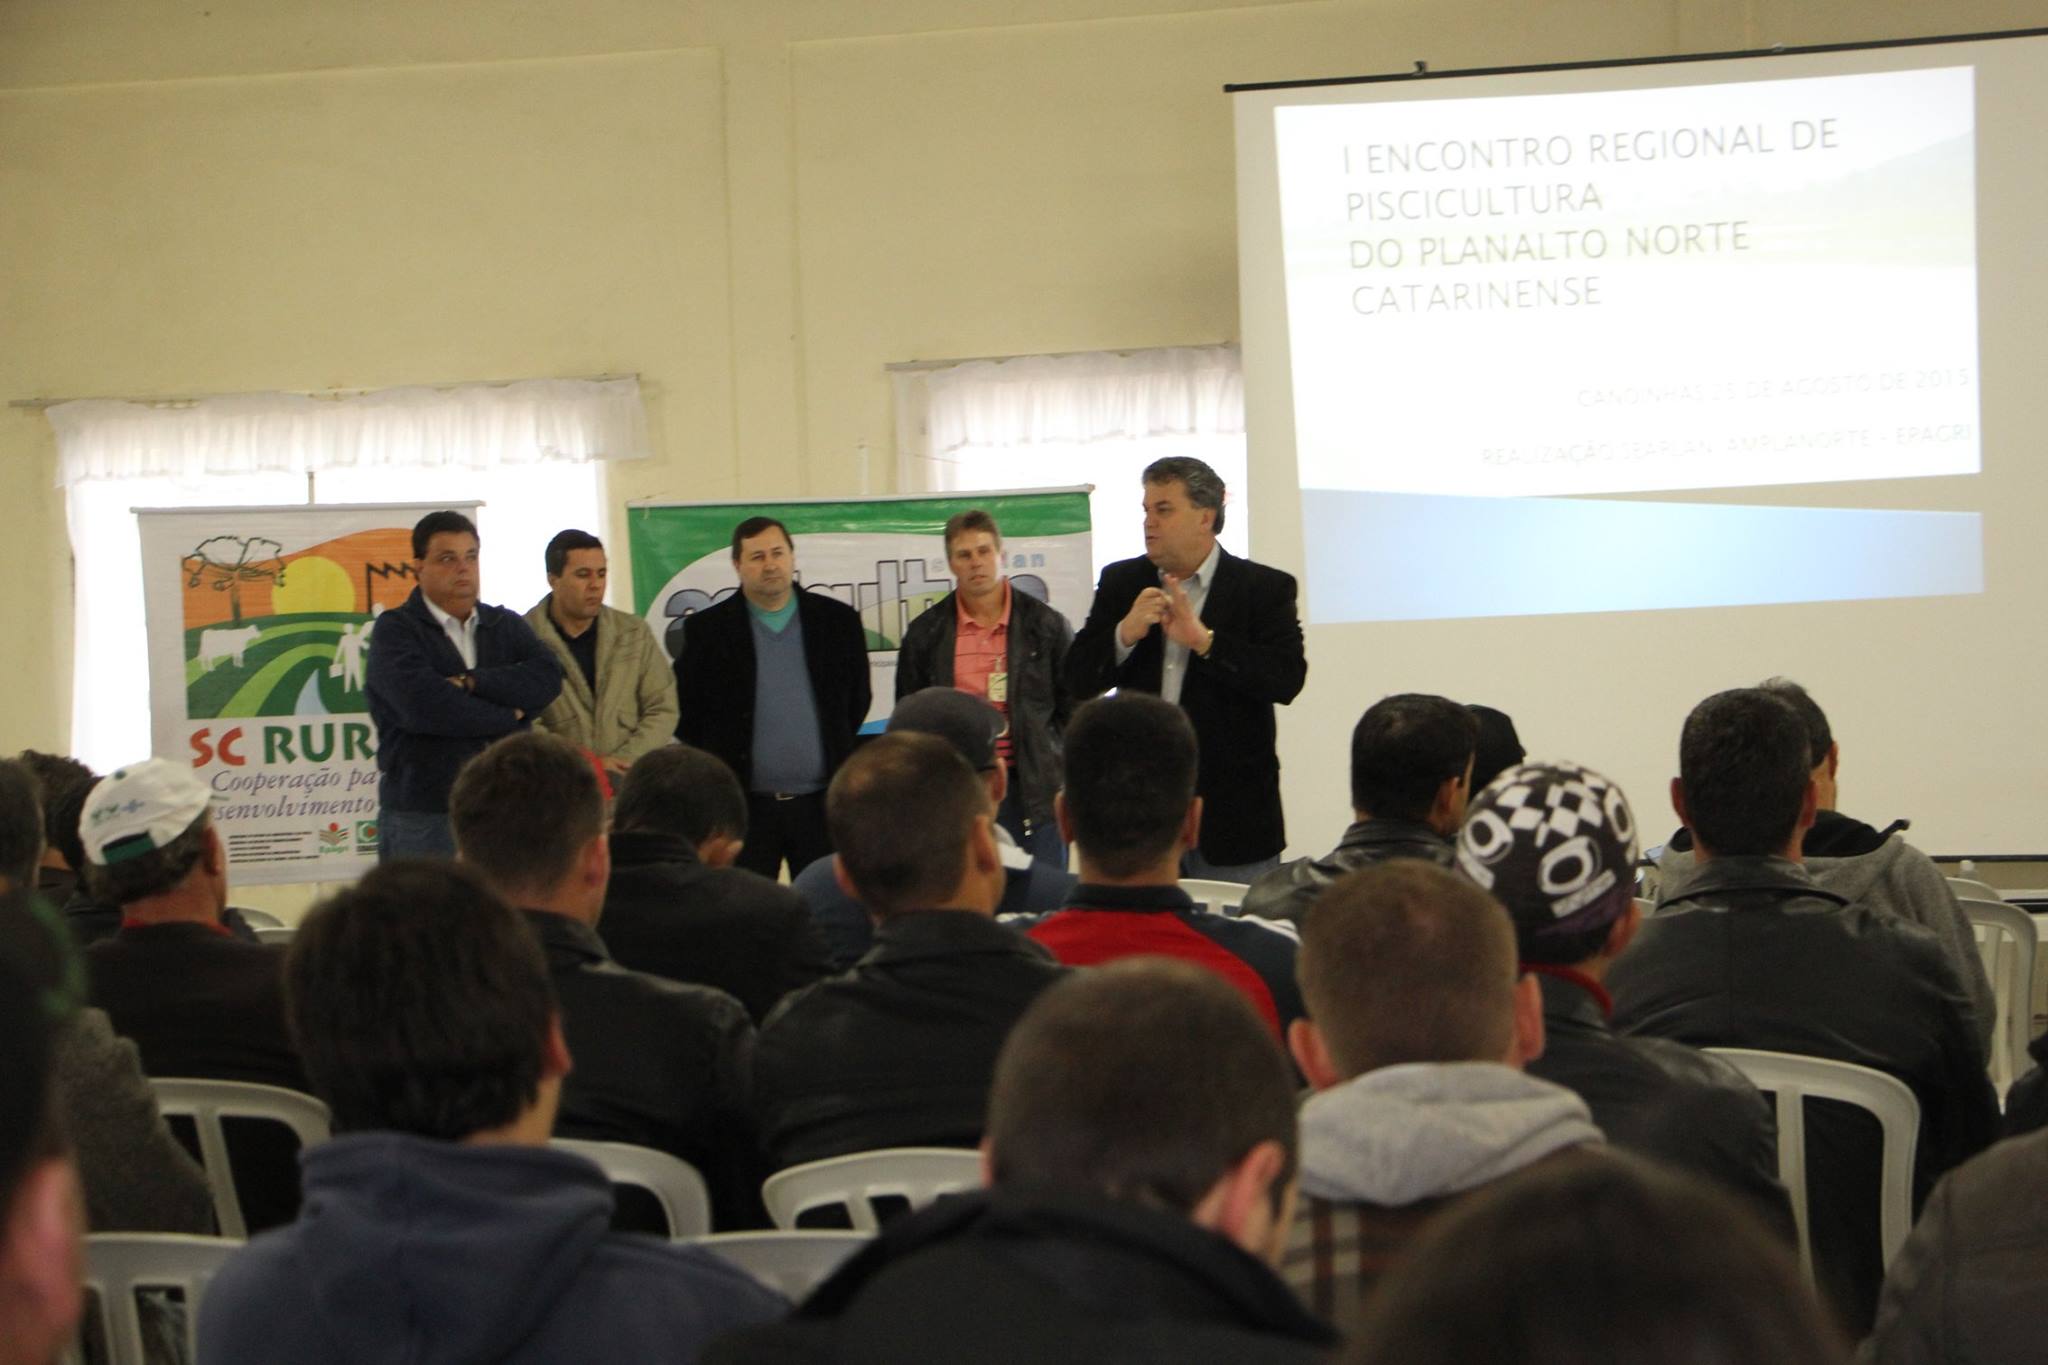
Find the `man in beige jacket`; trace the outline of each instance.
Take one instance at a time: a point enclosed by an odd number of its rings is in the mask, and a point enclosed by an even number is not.
[[[596,536],[571,528],[556,535],[545,549],[545,565],[551,593],[526,613],[527,622],[558,659],[566,679],[560,695],[537,719],[536,726],[594,754],[615,779],[638,758],[672,740],[678,716],[674,676],[651,630],[642,619],[603,604],[608,572],[605,550]]]

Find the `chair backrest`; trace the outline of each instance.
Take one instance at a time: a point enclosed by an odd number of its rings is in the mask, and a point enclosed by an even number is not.
[[[223,1118],[262,1119],[284,1125],[295,1134],[302,1150],[326,1141],[330,1134],[330,1116],[326,1105],[314,1097],[289,1089],[239,1082],[178,1078],[161,1078],[150,1081],[161,1110],[166,1116],[188,1116],[196,1126],[200,1161],[206,1171],[221,1235],[236,1239],[247,1237],[248,1230],[222,1123]]]
[[[1196,906],[1215,913],[1229,915],[1234,914],[1241,908],[1248,888],[1247,884],[1210,879],[1182,878],[1179,882],[1180,889],[1196,902]]]
[[[601,1168],[613,1184],[647,1190],[660,1205],[667,1221],[669,1238],[677,1240],[699,1238],[712,1232],[711,1205],[705,1180],[693,1166],[669,1154],[633,1144],[554,1137],[550,1146],[583,1156]]]
[[[289,928],[279,916],[270,912],[248,907],[236,907],[238,912],[252,929],[260,930],[266,928]]]
[[[2001,1097],[2028,1063],[2028,1046],[2032,1037],[2033,982],[2039,938],[2037,925],[2030,914],[2005,902],[1957,895],[1975,933],[1978,949],[1995,996],[1997,1017],[1989,1061],[1993,1081]]]
[[[716,1234],[696,1239],[694,1243],[738,1266],[752,1277],[795,1302],[803,1299],[873,1237],[873,1233],[843,1230],[773,1230]]]
[[[1957,877],[1945,878],[1953,894],[1960,899],[1972,899],[1999,902],[2005,898],[1998,890],[1979,880]]]
[[[289,944],[296,933],[296,926],[278,925],[251,925],[258,942],[269,944]]]
[[[213,1277],[227,1257],[242,1245],[239,1240],[168,1234],[119,1234],[95,1234],[86,1240],[86,1278],[110,1365],[143,1365],[154,1357],[144,1343],[173,1334],[181,1347],[183,1360],[196,1360],[196,1327],[200,1303]],[[152,1296],[146,1327],[139,1291],[171,1291],[175,1299]]]
[[[918,1209],[944,1194],[981,1186],[981,1154],[972,1150],[944,1148],[899,1148],[852,1154],[793,1166],[766,1179],[762,1197],[777,1228],[796,1230],[805,1212],[837,1206],[844,1209],[854,1231],[874,1233],[883,1219],[874,1204],[879,1198]]]
[[[1880,1238],[1884,1263],[1887,1268],[1904,1242],[1912,1224],[1912,1175],[1919,1123],[1919,1106],[1910,1088],[1890,1074],[1853,1064],[1792,1054],[1737,1048],[1708,1048],[1741,1069],[1757,1088],[1775,1097],[1779,1176],[1791,1196],[1799,1238],[1800,1263],[1810,1285],[1814,1281],[1807,1194],[1804,1099],[1811,1098],[1839,1101],[1863,1108],[1875,1117],[1883,1132],[1880,1171]]]

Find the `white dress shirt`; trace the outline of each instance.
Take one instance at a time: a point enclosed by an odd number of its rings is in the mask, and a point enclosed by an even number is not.
[[[463,659],[465,668],[473,670],[477,667],[476,630],[479,614],[474,605],[466,620],[459,621],[422,594],[422,598],[430,612],[440,625]]]
[[[1163,641],[1164,649],[1160,696],[1171,703],[1178,704],[1186,673],[1189,648],[1168,638]],[[1209,554],[1195,572],[1182,581],[1182,587],[1199,621],[1220,557],[1220,541],[1213,544]],[[1119,633],[1114,636],[1116,662],[1119,666],[1128,659],[1136,646],[1125,646]]]

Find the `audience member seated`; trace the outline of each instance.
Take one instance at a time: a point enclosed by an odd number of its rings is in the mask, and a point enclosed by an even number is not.
[[[999,812],[1008,790],[1009,769],[999,756],[997,742],[1008,722],[985,699],[946,686],[916,690],[898,702],[889,719],[889,731],[933,734],[953,745],[981,776]],[[869,950],[875,929],[869,913],[839,886],[830,856],[813,861],[793,882],[826,937],[835,967],[843,969]],[[1006,877],[998,915],[1041,913],[1064,906],[1077,881],[1065,868],[1033,859],[999,822],[995,831]]]
[[[888,1227],[810,1297],[789,1323],[739,1334],[714,1346],[707,1360],[724,1364],[856,1360],[982,1365],[992,1362],[1232,1362],[1236,1365],[1319,1361],[1331,1338],[1269,1269],[1293,1201],[1297,1137],[1291,1076],[1281,1051],[1240,997],[1207,972],[1156,959],[1076,974],[1045,993],[1014,1030],[997,1068],[984,1153],[988,1189],[949,1197]]]
[[[292,1022],[317,1093],[331,1106],[335,1137],[305,1154],[306,1209],[298,1222],[255,1238],[222,1268],[202,1305],[199,1328],[200,1365],[440,1362],[689,1361],[714,1333],[779,1315],[781,1300],[714,1255],[652,1238],[611,1233],[612,1186],[596,1165],[546,1146],[570,1061],[544,956],[518,916],[466,871],[440,861],[398,861],[380,867],[309,914],[295,938],[288,968]]]
[[[2039,1290],[2048,1267],[2048,1133],[2038,1133],[2001,1143],[1951,1172],[1937,1185],[1886,1278],[1873,1332],[1862,1357],[1876,1365],[1944,1365],[1948,1362],[2016,1362],[2041,1360],[2048,1337],[2048,1306]]]
[[[1066,908],[1027,924],[1029,935],[1069,965],[1093,965],[1133,955],[1156,954],[1188,960],[1222,975],[1244,993],[1277,1034],[1304,1011],[1295,979],[1296,940],[1290,930],[1198,909],[1178,884],[1182,855],[1197,845],[1204,803],[1196,794],[1198,743],[1185,711],[1148,693],[1132,692],[1088,702],[1078,709],[1065,737],[1064,788],[1054,802],[1063,838],[1077,849],[1082,879]]]
[[[1613,1005],[1603,982],[1635,937],[1641,917],[1632,894],[1638,846],[1634,816],[1621,788],[1595,771],[1564,763],[1513,767],[1475,797],[1459,838],[1457,869],[1507,907],[1514,924],[1522,969],[1535,975],[1542,994],[1546,1047],[1527,1072],[1577,1092],[1610,1143],[1686,1168],[1748,1198],[1762,1217],[1790,1243],[1797,1239],[1789,1198],[1777,1175],[1776,1128],[1772,1111],[1752,1084],[1730,1062],[1662,1038],[1617,1036],[1608,1024]]]
[[[1469,792],[1479,722],[1470,709],[1438,696],[1403,694],[1386,697],[1366,710],[1353,731],[1350,762],[1353,820],[1336,849],[1322,858],[1299,858],[1262,876],[1246,895],[1242,913],[1299,922],[1327,885],[1358,868],[1393,857],[1419,858],[1447,866]]]
[[[1281,1270],[1311,1308],[1347,1331],[1355,1328],[1376,1282],[1423,1226],[1462,1196],[1554,1154],[1602,1140],[1583,1102],[1568,1090],[1523,1073],[1544,1046],[1541,1001],[1534,978],[1518,975],[1513,932],[1499,905],[1467,882],[1425,860],[1400,858],[1362,869],[1332,884],[1303,928],[1302,980],[1311,1013],[1288,1031],[1294,1059],[1316,1092],[1301,1109],[1301,1198]]]
[[[116,1035],[104,1011],[84,1007],[84,970],[66,924],[29,886],[39,860],[33,780],[20,764],[0,760],[0,844],[10,855],[0,870],[0,953],[51,1013],[55,1104],[83,1186],[87,1226],[93,1232],[131,1231],[211,1234],[215,1228],[211,1195],[202,1168],[171,1135],[140,1065],[136,1045]]]
[[[1759,686],[1790,703],[1805,727],[1817,805],[1813,826],[1805,832],[1800,853],[1807,873],[1821,888],[1837,893],[1859,907],[1907,920],[1929,930],[1943,945],[1968,994],[1979,1039],[1988,1046],[1996,1024],[1995,997],[1976,944],[1974,929],[1940,869],[1899,834],[1887,834],[1837,811],[1840,749],[1825,713],[1799,683],[1774,677]],[[1661,894],[1667,898],[1681,893],[1698,869],[1689,832],[1682,828],[1674,834],[1657,862]]]
[[[460,861],[475,870],[493,892],[521,911],[542,946],[575,1065],[562,1088],[557,1131],[563,1136],[631,1143],[665,1151],[697,1167],[711,1189],[716,1225],[724,1231],[762,1222],[758,1193],[760,1167],[746,1101],[746,1073],[754,1029],[742,1005],[724,992],[631,971],[612,961],[594,927],[603,906],[609,870],[603,801],[592,765],[568,742],[537,731],[503,737],[462,767],[449,797],[449,818]]]
[[[1909,1084],[1921,1108],[1915,1167],[1916,1207],[1940,1174],[1984,1147],[1995,1134],[1998,1112],[1967,997],[1941,942],[1923,928],[1860,906],[1816,884],[1800,864],[1802,835],[1815,819],[1816,796],[1804,723],[1784,698],[1758,689],[1738,689],[1706,698],[1685,721],[1672,802],[1691,836],[1699,869],[1675,894],[1669,892],[1607,977],[1620,1030],[1692,1044],[1782,1051],[1876,1067]],[[1819,1283],[1853,1331],[1868,1329],[1882,1275],[1878,1222],[1878,1129],[1868,1116],[1828,1102],[1811,1104],[1807,1135],[1809,1229]]]
[[[50,1365],[70,1343],[83,1307],[78,1181],[66,1151],[55,1092],[53,1051],[55,1025],[44,994],[18,967],[12,935],[0,939],[0,1361],[8,1365]],[[18,915],[21,892],[15,892],[3,912]]]
[[[1466,704],[1478,724],[1472,774],[1467,791],[1475,793],[1491,783],[1500,773],[1523,762],[1526,754],[1511,718],[1497,708],[1476,704]]]
[[[1385,1280],[1345,1358],[1347,1365],[1476,1365],[1480,1362],[1690,1365],[1847,1365],[1847,1350],[1839,1332],[1809,1291],[1789,1250],[1722,1193],[1684,1175],[1619,1155],[1566,1157],[1511,1178],[1441,1220]]]
[[[52,905],[63,906],[79,890],[83,860],[77,849],[76,820],[86,796],[99,777],[88,766],[71,757],[24,749],[18,759],[33,776],[41,798],[45,846],[38,870],[36,888]],[[63,835],[67,807],[70,818],[70,833],[68,841]]]
[[[723,761],[703,750],[672,744],[645,754],[627,771],[612,810],[611,873],[598,928],[614,959],[630,969],[727,991],[759,1022],[784,995],[825,975],[829,969],[823,940],[796,892],[733,864],[747,833],[748,810],[744,792]]]
[[[305,1089],[305,1078],[285,1025],[282,994],[283,947],[239,940],[221,921],[229,893],[227,853],[209,812],[214,798],[186,764],[155,758],[119,769],[92,788],[80,825],[88,888],[99,901],[122,908],[119,933],[85,952],[93,1003],[106,1011],[116,1032],[136,1043],[145,1073],[155,1078],[205,1078]]]
[[[1006,881],[989,790],[954,747],[936,736],[905,731],[886,734],[853,753],[827,790],[827,821],[843,886],[877,921],[874,946],[852,969],[789,996],[764,1024],[755,1056],[754,1091],[767,1151],[777,1167],[865,1150],[916,1145],[971,1147],[981,1139],[998,1051],[1025,1008],[1063,972],[1047,953],[992,917]]]

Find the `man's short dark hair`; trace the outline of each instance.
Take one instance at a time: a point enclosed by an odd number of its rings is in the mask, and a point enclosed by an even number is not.
[[[440,510],[428,514],[415,523],[411,535],[413,559],[424,560],[433,537],[438,534],[451,533],[465,534],[480,540],[475,523],[465,514],[451,510]]]
[[[49,846],[57,851],[73,871],[82,869],[85,859],[78,823],[86,800],[98,777],[87,765],[72,757],[26,750],[18,757],[35,777],[41,792],[43,816],[43,836]]]
[[[1799,716],[1808,733],[1809,768],[1818,768],[1826,759],[1835,742],[1828,719],[1824,711],[1801,684],[1781,676],[1775,676],[1759,684],[1759,689],[1785,700]]]
[[[1437,695],[1397,694],[1383,698],[1365,711],[1353,731],[1350,770],[1353,808],[1378,818],[1420,821],[1425,818],[1443,781],[1465,775],[1474,755],[1479,732],[1478,720],[1467,707]]]
[[[537,1099],[555,1001],[544,956],[527,923],[469,870],[444,861],[403,859],[376,866],[357,883],[313,908],[293,938],[285,969],[286,1008],[291,1031],[313,1089],[330,1106],[336,1131],[390,1130],[452,1141],[510,1124]]]
[[[1558,1154],[1465,1199],[1426,1230],[1376,1288],[1346,1360],[1432,1365],[1493,1361],[1540,1361],[1571,1365],[1624,1361],[1703,1365],[1740,1361],[1763,1365],[1835,1365],[1848,1359],[1841,1337],[1802,1278],[1790,1253],[1741,1203],[1690,1175],[1605,1148]]]
[[[746,797],[731,769],[715,754],[678,743],[659,748],[641,757],[629,768],[613,804],[613,826],[618,832],[647,832],[681,837],[695,846],[716,834],[744,840],[749,825]]]
[[[1473,793],[1482,790],[1504,771],[1524,761],[1526,754],[1510,716],[1494,707],[1468,703],[1466,709],[1474,716],[1477,729],[1470,788]]]
[[[1418,1062],[1499,1061],[1514,1035],[1512,991],[1518,970],[1514,929],[1504,908],[1476,886],[1424,859],[1395,859],[1358,869],[1329,886],[1304,924],[1297,968],[1303,999],[1339,1070],[1348,1078],[1393,1065]]]
[[[29,1167],[61,1150],[63,1136],[55,1115],[52,1049],[59,1031],[67,1027],[87,996],[82,964],[62,918],[36,895],[31,882],[0,893],[0,1229],[6,1226],[18,1183]]]
[[[952,745],[930,733],[887,733],[865,744],[843,765],[828,788],[825,815],[833,846],[861,904],[876,916],[941,907],[965,874],[975,817],[992,815],[986,784]]]
[[[579,854],[604,828],[603,799],[591,764],[578,749],[557,737],[537,731],[505,736],[467,762],[459,772],[449,797],[449,818],[459,857],[502,894],[543,893],[559,885],[574,869]]]
[[[202,812],[186,829],[161,848],[105,865],[87,859],[81,870],[88,892],[103,904],[120,907],[171,891],[187,878],[200,861],[212,821],[210,813]]]
[[[1190,505],[1199,509],[1210,509],[1214,514],[1210,532],[1220,535],[1225,523],[1225,484],[1219,475],[1202,460],[1187,456],[1172,456],[1155,460],[1142,472],[1141,483],[1154,485],[1178,482],[1183,485]]]
[[[985,532],[992,536],[999,547],[1002,539],[1000,529],[992,516],[984,509],[974,508],[956,514],[947,520],[943,530],[943,541],[946,552],[949,556],[953,542],[958,536],[974,532]]]
[[[579,550],[603,550],[601,539],[590,533],[579,529],[571,528],[559,532],[551,539],[544,551],[544,566],[546,574],[549,578],[559,577],[565,570],[569,553]]]
[[[784,536],[786,544],[793,550],[793,539],[782,521],[768,516],[756,516],[745,519],[735,526],[731,542],[731,559],[736,563],[740,560],[743,542],[760,535],[771,529],[780,530]]]
[[[33,888],[37,884],[39,866],[44,848],[44,820],[41,790],[30,769],[20,761],[0,759],[0,875],[13,885]]]
[[[1723,691],[1702,701],[1686,719],[1680,740],[1680,777],[1690,829],[1711,854],[1760,855],[1781,853],[1795,832],[1811,773],[1809,732],[1792,705],[1779,696],[1756,687]]]
[[[1133,692],[1089,701],[1077,710],[1064,736],[1064,798],[1077,844],[1102,871],[1115,877],[1139,874],[1172,850],[1195,796],[1199,757],[1195,733],[1182,709],[1150,694]]]
[[[987,1130],[994,1186],[1109,1200],[1191,1213],[1221,1176],[1263,1141],[1279,1142],[1288,1160],[1273,1193],[1277,1201],[1293,1173],[1297,1144],[1293,1074],[1270,1030],[1236,989],[1204,968],[1162,959],[1140,957],[1072,973],[1039,996],[1012,1030],[996,1062]]]

